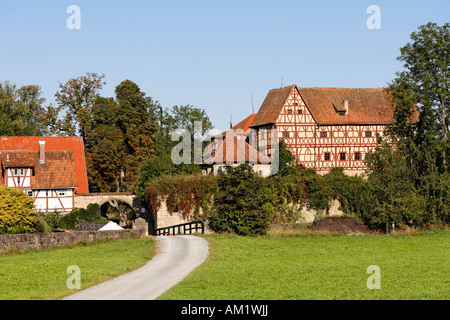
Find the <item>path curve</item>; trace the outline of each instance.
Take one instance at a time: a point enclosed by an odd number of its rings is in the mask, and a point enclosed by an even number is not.
[[[64,300],[153,300],[179,282],[204,261],[208,254],[208,242],[204,239],[200,237],[189,235],[181,235],[177,236],[159,236],[155,238],[157,241],[157,254],[147,264],[140,268],[108,281],[80,291],[72,295],[65,297]]]

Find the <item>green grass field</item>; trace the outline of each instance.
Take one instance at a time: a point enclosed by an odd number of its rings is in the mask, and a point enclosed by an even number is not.
[[[55,299],[76,292],[67,288],[67,280],[73,273],[67,274],[67,268],[73,264],[80,268],[82,289],[87,287],[110,279],[119,275],[137,268],[145,264],[154,254],[154,239],[148,238],[111,240],[101,241],[73,246],[69,248],[55,248],[31,251],[19,254],[12,254],[0,256],[0,300],[22,300]]]
[[[394,299],[398,300],[411,299],[450,299],[450,236],[448,231],[433,231],[420,235],[397,235],[331,236],[311,235],[292,237],[243,237],[218,235],[204,236],[210,242],[210,255],[205,263],[198,268],[184,280],[161,296],[160,299],[177,299],[200,300],[206,299],[225,300],[254,300],[353,299]],[[367,280],[372,275],[367,273],[367,268],[373,264],[380,268],[381,289],[367,289]]]

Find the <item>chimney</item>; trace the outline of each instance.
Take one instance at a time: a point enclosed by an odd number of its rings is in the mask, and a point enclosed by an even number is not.
[[[45,162],[45,141],[39,141],[39,162],[40,164],[44,164]]]
[[[343,105],[345,110],[345,114],[348,114],[348,100],[344,100]]]

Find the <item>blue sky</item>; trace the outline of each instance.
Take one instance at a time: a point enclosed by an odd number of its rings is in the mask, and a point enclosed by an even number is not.
[[[228,128],[230,116],[235,124],[252,113],[251,94],[256,113],[270,88],[280,88],[282,79],[284,85],[296,84],[300,87],[384,87],[402,67],[397,59],[399,48],[410,41],[410,34],[421,25],[431,21],[441,25],[450,20],[450,0],[408,1],[345,1],[244,1],[134,1],[62,1],[0,0],[0,15],[1,47],[0,54],[0,81],[8,80],[18,85],[37,84],[41,86],[47,102],[52,103],[59,84],[89,72],[104,74],[107,83],[101,92],[102,96],[114,96],[114,89],[122,80],[129,79],[137,83],[143,91],[166,107],[189,104],[206,110],[214,125],[220,130]],[[78,5],[81,11],[81,30],[69,30],[66,26],[68,5]],[[378,5],[381,11],[381,30],[371,30],[365,25],[369,15],[366,10],[369,5]]]

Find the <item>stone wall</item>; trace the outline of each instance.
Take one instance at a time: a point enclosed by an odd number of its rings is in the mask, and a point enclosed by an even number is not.
[[[156,218],[156,228],[160,228],[186,223],[192,221],[185,218],[180,213],[176,212],[172,213],[168,211],[165,201],[161,201],[161,206],[157,213]],[[300,210],[303,218],[302,222],[310,223],[314,221],[315,217],[320,213],[315,210],[304,207]],[[337,200],[332,200],[330,203],[330,208],[328,214],[330,216],[340,216],[344,214],[339,208],[341,203]]]
[[[122,230],[104,231],[88,231],[68,232],[48,233],[36,234],[38,233],[5,235],[0,235],[0,251],[4,251],[10,249],[26,250],[27,249],[39,249],[68,244],[72,244],[83,241],[91,241],[109,238],[127,238],[133,235],[142,236],[146,234],[146,230],[142,229],[135,230],[127,229]]]

